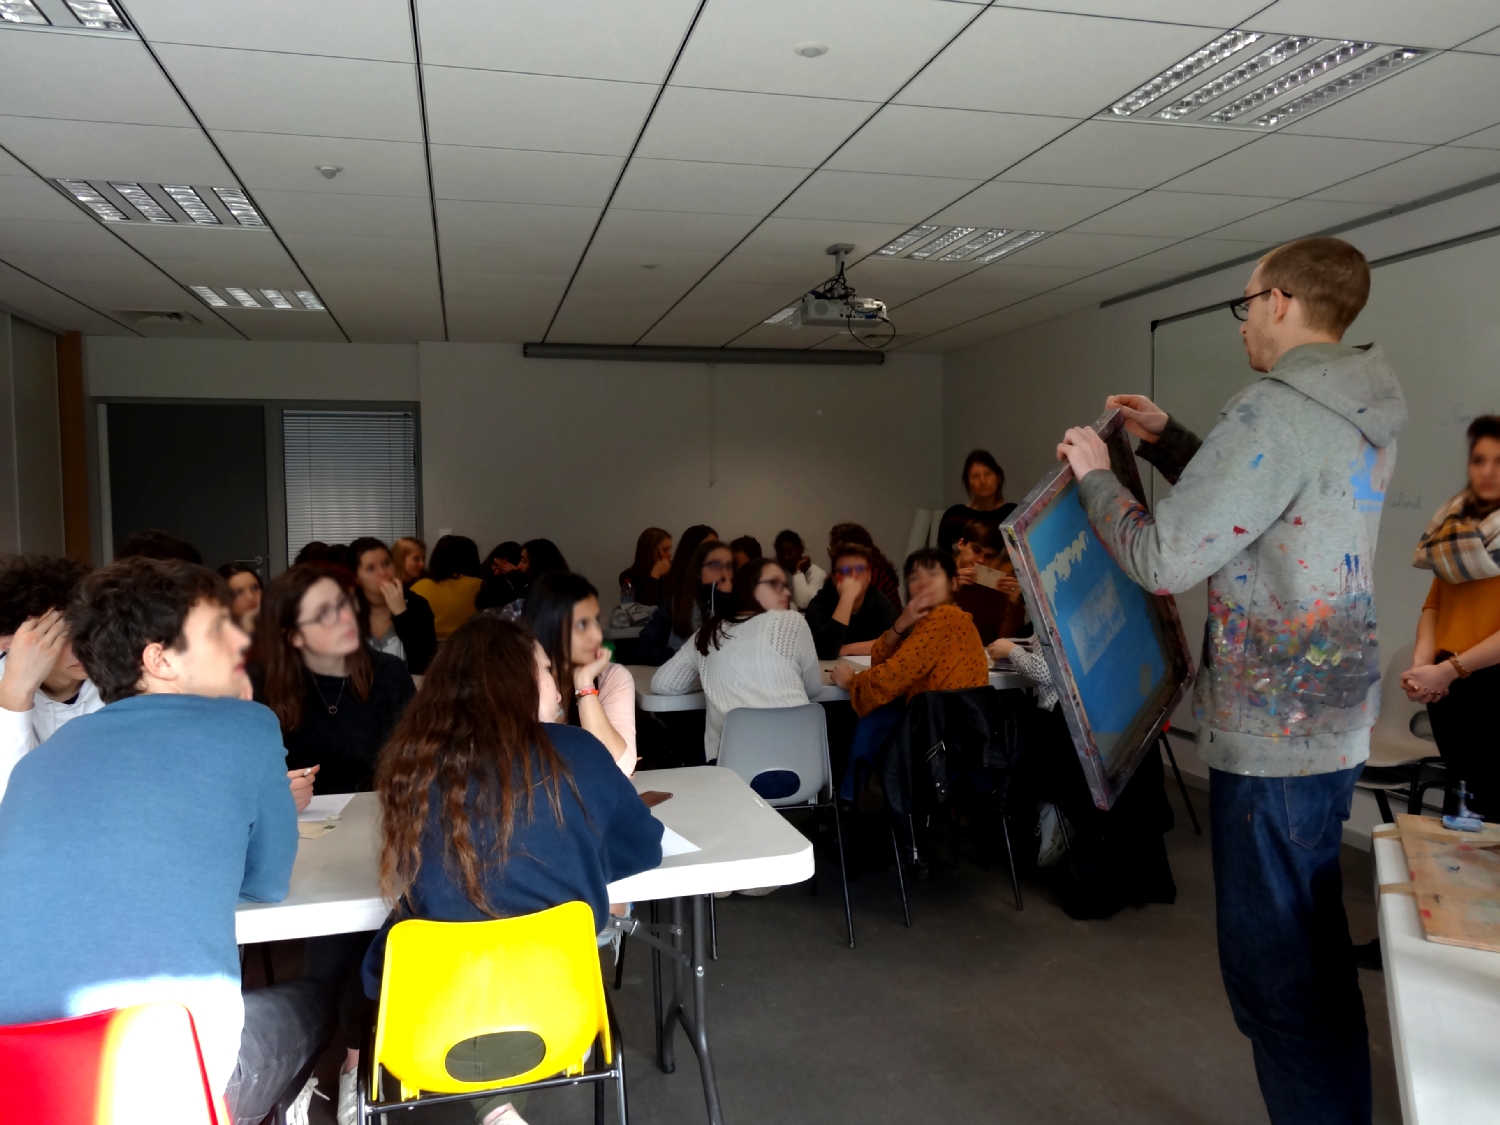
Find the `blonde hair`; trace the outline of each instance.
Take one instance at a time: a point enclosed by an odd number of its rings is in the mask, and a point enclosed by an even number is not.
[[[1367,302],[1370,288],[1370,269],[1364,254],[1342,239],[1324,237],[1298,240],[1282,245],[1263,256],[1258,263],[1263,285],[1267,288],[1276,288],[1302,302],[1305,324],[1311,329],[1342,334],[1356,318]]]
[[[414,537],[401,537],[396,540],[390,551],[397,576],[404,582],[406,578],[406,560],[414,551],[419,550],[425,555],[427,549],[425,543],[421,539]]]

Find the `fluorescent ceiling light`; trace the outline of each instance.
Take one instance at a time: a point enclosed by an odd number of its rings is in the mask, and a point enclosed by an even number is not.
[[[219,218],[190,185],[162,185],[163,189],[169,196],[188,216],[194,222],[201,225],[223,225]]]
[[[911,253],[908,257],[913,259],[924,260],[941,250],[945,249],[975,233],[978,228],[967,226],[959,226],[951,229],[944,234]]]
[[[1269,102],[1376,47],[1372,42],[1342,41],[1337,47],[1292,70],[1209,115],[1205,120],[1216,123],[1227,123]]]
[[[943,228],[939,226],[930,224],[921,224],[912,228],[885,246],[876,251],[876,255],[891,257],[896,256]]]
[[[1036,230],[1022,232],[999,246],[969,260],[978,263],[988,263],[1013,253],[1046,237],[1049,232]]]
[[[261,289],[260,291],[264,296],[275,308],[290,310],[294,308],[290,301],[283,295],[281,291],[274,289]]]
[[[798,307],[796,304],[785,308],[764,321],[765,324],[781,324],[785,323],[791,319],[797,311]]]
[[[1279,107],[1256,119],[1253,124],[1260,127],[1269,127],[1297,114],[1317,108],[1353,92],[1366,83],[1417,58],[1422,57],[1426,52],[1419,50],[1402,48],[1319,87]]]
[[[147,192],[138,183],[110,181],[110,185],[115,191],[148,220],[153,223],[175,223],[175,219]]]
[[[242,287],[225,287],[225,291],[245,308],[264,308],[250,292]]]
[[[107,222],[127,222],[128,217],[88,183],[84,181],[60,179],[56,181],[76,200]]]
[[[1281,40],[1246,62],[1222,74],[1159,111],[1154,116],[1166,120],[1175,120],[1205,106],[1251,79],[1281,64],[1319,41],[1315,36],[1290,36]]]
[[[64,0],[68,7],[83,26],[96,29],[124,31],[129,30],[129,26],[118,12],[108,0]]]
[[[313,291],[307,290],[296,290],[295,294],[307,310],[312,311],[325,311],[325,306]]]
[[[228,303],[213,289],[205,286],[193,285],[188,288],[208,305],[215,308],[221,308],[228,307]]]
[[[213,190],[240,225],[244,227],[263,228],[267,225],[243,191],[237,188],[215,188]]]
[[[0,21],[22,24],[48,25],[50,21],[35,6],[30,0],[0,0]]]
[[[965,244],[941,256],[938,260],[944,262],[962,260],[971,254],[1015,233],[1012,229],[989,229]]]
[[[1133,91],[1110,108],[1109,112],[1118,116],[1128,116],[1147,106],[1187,81],[1221,63],[1244,48],[1262,38],[1265,33],[1255,32],[1231,31],[1222,35]]]

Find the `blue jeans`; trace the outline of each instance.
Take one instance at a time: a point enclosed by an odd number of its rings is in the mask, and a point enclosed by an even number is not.
[[[1221,971],[1237,1026],[1251,1040],[1259,1084],[1273,1125],[1366,1125],[1371,1121],[1371,1075],[1365,1014],[1342,897],[1340,857],[1342,823],[1348,818],[1354,785],[1362,766],[1327,774],[1281,778],[1249,777],[1211,769],[1212,840]]]
[[[906,700],[902,698],[883,705],[859,719],[852,741],[849,759],[839,792],[840,797],[847,801],[855,800],[856,771],[872,769],[881,748],[893,729],[899,724],[906,711]]]

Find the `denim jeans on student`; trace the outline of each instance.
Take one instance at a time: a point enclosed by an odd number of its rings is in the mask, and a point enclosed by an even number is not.
[[[891,732],[900,722],[906,711],[906,700],[902,698],[885,704],[859,719],[853,736],[848,763],[846,767],[839,794],[845,801],[853,801],[855,797],[856,772],[873,770],[880,749]]]
[[[1349,813],[1354,784],[1362,766],[1333,773],[1285,778],[1249,777],[1211,769],[1212,840],[1221,971],[1238,1028],[1251,1040],[1259,1084],[1273,1125],[1368,1125],[1371,1119],[1371,1074],[1365,1014],[1342,897],[1340,854],[1342,826]]]
[[[245,1016],[238,1063],[225,1092],[236,1125],[254,1125],[266,1117],[299,1072],[329,1039],[336,1020],[326,984],[304,977],[244,993]]]

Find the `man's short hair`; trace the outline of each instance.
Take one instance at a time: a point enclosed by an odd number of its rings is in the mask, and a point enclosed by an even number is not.
[[[840,558],[851,557],[857,557],[863,560],[873,568],[875,553],[873,549],[864,544],[855,542],[841,542],[835,544],[830,552],[830,560],[835,566]]]
[[[734,540],[730,545],[731,551],[745,554],[750,559],[756,559],[762,557],[761,543],[753,536],[744,536]]]
[[[1003,538],[997,525],[979,520],[971,520],[966,522],[958,539],[987,553],[1006,554]]]
[[[203,561],[201,554],[193,545],[162,530],[152,529],[132,534],[116,551],[116,560],[134,557],[162,560],[177,560],[201,565]]]
[[[954,579],[958,576],[956,563],[951,553],[935,548],[922,548],[910,554],[904,562],[903,577],[909,580],[917,566],[927,568],[941,568],[949,579]]]
[[[59,557],[18,555],[5,557],[0,563],[0,636],[12,636],[27,619],[37,617],[52,609],[67,610],[79,585],[89,571],[89,567],[73,560]]]
[[[1342,334],[1356,318],[1367,302],[1370,288],[1370,269],[1366,258],[1358,249],[1341,239],[1324,237],[1297,240],[1274,249],[1258,261],[1264,287],[1276,288],[1302,302],[1305,322],[1309,328]]]
[[[225,580],[201,566],[177,560],[159,560],[135,557],[118,561],[86,577],[68,616],[74,651],[106,704],[138,694],[144,648],[155,642],[181,651],[185,645],[183,629],[190,610],[202,600],[230,606],[232,598]]]

